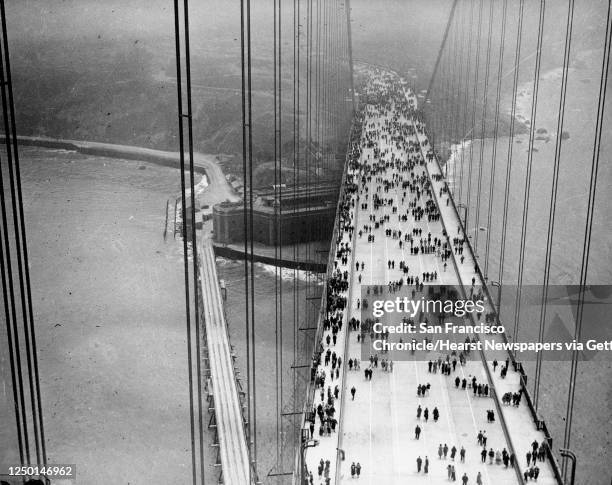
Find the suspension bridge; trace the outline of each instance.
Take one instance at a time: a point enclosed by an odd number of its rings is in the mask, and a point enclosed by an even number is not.
[[[554,416],[557,434],[552,434],[542,384],[546,377],[541,353],[529,364],[512,351],[493,352],[480,348],[462,354],[430,351],[398,356],[373,350],[374,331],[364,315],[372,291],[411,289],[414,297],[425,297],[424,283],[457,288],[460,298],[471,299],[477,290],[486,304],[480,315],[463,319],[468,326],[506,323],[511,333],[493,334],[488,338],[503,347],[524,331],[520,297],[529,263],[527,234],[537,147],[550,150],[550,194],[540,226],[546,227],[539,315],[528,335],[544,342],[554,246],[559,240],[558,200],[567,117],[566,109],[576,5],[570,0],[559,10],[565,19],[560,34],[558,101],[549,136],[537,128],[545,40],[547,2],[453,0],[426,88],[387,66],[353,62],[350,0],[272,0],[272,117],[266,132],[272,134],[274,171],[271,198],[277,219],[273,241],[281,241],[283,200],[299,193],[315,198],[317,183],[337,183],[338,200],[325,275],[301,274],[296,268],[288,291],[279,265],[286,247],[275,245],[274,313],[263,324],[274,328],[275,342],[260,343],[254,254],[257,122],[253,99],[255,83],[251,0],[240,0],[242,131],[242,193],[244,248],[244,320],[235,323],[245,330],[244,353],[237,352],[231,341],[226,306],[209,225],[188,227],[182,214],[192,482],[202,484],[212,468],[215,481],[228,484],[342,484],[354,479],[387,484],[461,482],[464,476],[472,483],[524,484],[537,477],[538,484],[575,484],[576,457],[572,432],[579,357],[575,350],[568,361],[566,417]],[[30,387],[15,379],[20,450],[23,462],[46,460],[21,195],[19,190],[17,142],[2,2],[3,56],[0,84],[5,114],[6,143],[9,159],[11,190],[17,246],[21,287],[24,325],[21,331],[13,314],[15,339],[24,332]],[[573,337],[581,336],[595,213],[612,32],[610,0],[600,11],[599,42],[590,136],[593,142],[580,187],[587,195],[577,233],[579,261],[575,272],[580,286]],[[190,58],[189,2],[174,0],[181,204],[195,222],[195,169],[200,164],[194,148],[192,89]],[[509,314],[502,314],[501,294],[510,259],[516,268],[517,295]],[[520,76],[531,61],[529,119],[518,114]],[[508,228],[513,212],[521,216],[514,241],[519,253],[509,256]],[[237,200],[215,164],[211,184],[224,184],[223,198]],[[516,180],[519,135],[527,147],[521,178]],[[307,247],[294,261],[326,259]],[[494,220],[500,221],[499,252],[492,238]],[[502,203],[495,205],[493,195],[502,176]],[[263,415],[273,416],[266,432],[257,426]],[[205,443],[206,426],[212,437],[212,463]],[[273,371],[257,372],[265,360],[273,362]],[[503,97],[511,98],[506,119],[501,106]],[[502,125],[507,139],[506,153],[501,149]],[[521,203],[511,205],[514,192],[523,195]],[[272,383],[275,395],[260,392]],[[490,156],[485,151],[485,140],[492,142]],[[292,184],[285,184],[286,172],[292,172]],[[20,348],[9,334],[11,350]]]
[[[525,238],[543,38],[545,2],[540,2],[535,53],[521,55],[526,6],[523,0],[516,3],[514,55],[509,54],[509,0],[499,4],[456,0],[452,4],[428,88],[418,93],[409,81],[388,67],[362,63],[355,69],[352,61],[349,2],[297,2],[292,9],[292,87],[283,89],[286,66],[281,53],[285,19],[280,1],[274,1],[274,126],[275,198],[282,211],[282,198],[291,193],[281,178],[286,135],[292,142],[293,166],[321,174],[333,167],[343,152],[344,166],[321,306],[312,323],[312,362],[301,366],[295,354],[292,365],[294,380],[293,404],[288,412],[277,391],[276,466],[263,476],[257,462],[256,336],[253,255],[253,143],[249,1],[242,3],[243,128],[246,330],[247,356],[232,355],[211,247],[206,241],[200,250],[200,282],[203,298],[209,398],[213,406],[219,480],[228,483],[343,483],[354,478],[381,483],[440,483],[446,479],[468,479],[470,483],[523,484],[535,478],[542,484],[562,484],[574,479],[575,455],[570,452],[567,425],[563,451],[557,448],[538,406],[541,361],[538,355],[535,388],[530,388],[524,366],[512,351],[492,353],[481,348],[455,368],[450,378],[431,370],[431,362],[444,362],[445,353],[396,360],[363,354],[371,329],[363,320],[364,287],[413,285],[420,293],[419,280],[456,287],[464,298],[472,298],[477,287],[484,296],[486,316],[500,324],[500,303],[491,298],[495,286],[501,299],[512,162],[520,65],[529,58],[535,65],[531,123],[527,123],[528,155],[519,268],[519,289],[525,260]],[[507,78],[513,80],[503,213],[493,211],[496,152],[500,136],[502,83]],[[610,45],[608,8],[590,184],[596,179]],[[562,133],[574,9],[574,1],[568,3],[557,134]],[[557,180],[562,137],[556,136],[544,289],[548,288]],[[498,281],[490,281],[491,219],[503,219]],[[282,362],[283,297],[276,288],[276,383],[283,389]],[[476,131],[493,140],[489,182],[483,177],[484,142],[474,154]],[[290,135],[283,124],[283,97],[288,90],[293,99],[293,125]],[[589,198],[582,273],[588,264],[589,230],[595,198]],[[246,356],[248,391],[241,393],[236,361]],[[289,416],[293,465],[286,456],[283,418]],[[299,368],[308,368],[302,399],[296,384]],[[423,421],[421,409],[435,406],[436,422]],[[352,120],[348,146],[341,148],[347,120]],[[501,348],[510,341],[504,332],[491,338]],[[504,57],[513,61],[509,72],[504,70]],[[519,405],[509,405],[509,396],[518,397]],[[427,394],[415,391],[427,381]],[[479,323],[474,316],[466,319],[470,326]],[[469,151],[469,164],[464,175],[464,159]],[[283,248],[277,246],[274,253],[280,260]],[[384,371],[378,367],[378,358],[384,359]],[[300,313],[294,307],[294,326]],[[486,218],[485,235],[479,236]]]

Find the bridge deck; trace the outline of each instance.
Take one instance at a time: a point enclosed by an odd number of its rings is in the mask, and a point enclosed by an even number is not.
[[[358,462],[361,466],[360,482],[387,484],[424,483],[439,483],[448,479],[447,465],[455,465],[457,481],[466,473],[470,484],[477,483],[476,476],[480,471],[483,484],[495,483],[499,485],[522,483],[522,477],[511,468],[482,462],[480,454],[482,447],[477,444],[477,434],[483,429],[488,437],[487,449],[516,451],[519,473],[525,469],[525,455],[534,439],[542,443],[544,435],[537,431],[524,401],[519,407],[505,407],[502,412],[507,422],[501,423],[497,412],[502,408],[492,398],[478,397],[470,390],[455,389],[454,382],[456,376],[470,380],[472,376],[497,388],[498,396],[507,391],[518,392],[518,375],[510,370],[503,381],[486,360],[486,356],[476,354],[448,377],[428,372],[427,362],[407,359],[395,362],[392,373],[375,368],[372,380],[366,381],[363,372],[370,362],[362,360],[360,372],[348,371],[346,359],[361,357],[361,345],[358,341],[358,332],[348,332],[346,349],[341,335],[334,350],[343,355],[344,362],[340,377],[343,390],[335,404],[341,423],[340,434],[319,438],[319,446],[307,450],[306,465],[315,478],[314,483],[325,483],[325,475],[318,477],[317,466],[320,458],[330,459],[330,482],[339,483],[352,479],[351,465]],[[344,317],[345,322],[352,317],[362,319],[356,300],[360,297],[357,281],[361,275],[361,284],[385,285],[406,276],[398,265],[399,261],[407,262],[412,276],[437,271],[436,284],[463,284],[469,288],[474,276],[474,263],[468,251],[464,251],[465,262],[448,260],[446,267],[436,253],[412,255],[407,243],[401,248],[397,240],[386,236],[386,229],[401,230],[403,235],[419,228],[435,237],[443,238],[443,224],[456,230],[459,219],[452,205],[446,206],[445,199],[439,207],[443,220],[428,221],[426,216],[419,221],[415,220],[408,205],[415,197],[409,194],[403,201],[402,188],[393,185],[387,193],[380,191],[383,181],[391,182],[398,173],[392,169],[377,174],[359,186],[358,195],[353,196],[355,204],[349,215],[355,228],[353,241],[344,230],[342,242],[351,243],[353,250],[346,265],[337,264],[341,270],[349,269],[349,308]],[[403,161],[408,155],[387,137],[385,124],[399,113],[381,111],[369,105],[364,126],[364,134],[368,131],[374,145],[368,148],[364,143],[360,163],[371,165],[374,161],[374,148],[380,149],[386,160],[393,153]],[[422,162],[411,170],[415,177],[426,175],[425,189],[440,169],[435,162]],[[437,458],[439,444],[466,448],[465,462],[460,461],[458,452],[454,461]],[[440,420],[436,423],[415,418],[417,405],[429,408],[430,414],[434,406],[440,411]],[[537,483],[556,484],[549,462],[537,462],[541,472]],[[382,198],[393,198],[393,204],[374,209],[371,198],[377,191]],[[428,475],[417,473],[416,458],[429,459]],[[416,387],[427,382],[433,385],[427,397],[417,397]],[[367,234],[357,235],[364,224],[370,224],[374,242],[368,242]],[[435,202],[444,181],[432,182],[432,195]],[[385,215],[389,215],[389,221],[375,228],[370,216],[378,220]],[[486,412],[489,408],[494,410],[497,418],[493,423],[487,423]],[[399,115],[400,124],[414,126],[415,121]],[[345,461],[338,460],[336,469],[337,446],[345,452]],[[420,440],[415,439],[414,431],[418,423],[422,429]],[[365,271],[355,270],[355,262],[365,262]],[[424,135],[413,134],[412,141],[425,142]],[[508,443],[502,424],[507,426],[512,443]],[[399,221],[398,214],[408,214],[408,221]],[[357,388],[354,401],[348,391],[353,387]],[[395,260],[395,269],[390,269],[386,263]],[[407,181],[411,173],[398,174]],[[431,359],[446,356],[432,353]],[[368,201],[366,209],[360,208],[363,201]],[[416,108],[416,98],[411,96],[412,103]],[[332,389],[339,382],[331,381]]]
[[[208,238],[204,238],[199,253],[201,263],[200,272],[205,327],[215,414],[224,484],[243,485],[252,483],[249,474],[249,460],[245,432],[230,347],[221,294],[217,276],[213,246]]]
[[[531,449],[531,443],[535,440],[539,443],[545,442],[545,435],[543,431],[537,430],[529,409],[525,403],[518,407],[510,406],[502,406],[504,418],[518,456],[521,469],[526,466],[526,453]],[[495,371],[492,364],[494,358],[488,358],[486,349],[484,353],[498,397],[507,392],[516,392],[520,386],[520,373],[509,371],[505,378],[501,379],[500,368]],[[465,260],[462,265],[455,258],[455,268],[464,287],[469,287],[473,277],[478,287],[486,285],[479,273],[474,271],[475,262],[471,252],[464,251]],[[442,218],[449,232],[461,226],[459,216],[452,203],[447,205],[446,200],[438,200]],[[547,462],[543,464],[539,463],[540,473],[538,484],[557,484],[551,464]],[[433,160],[426,164],[430,176],[434,174],[443,175],[438,164]],[[432,180],[433,193],[436,199],[445,183],[444,179]],[[503,341],[501,335],[491,334],[488,338],[499,343]],[[419,134],[419,140],[429,146],[427,138],[424,134]]]

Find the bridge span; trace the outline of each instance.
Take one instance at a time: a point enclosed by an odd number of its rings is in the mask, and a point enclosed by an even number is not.
[[[220,483],[239,485],[255,483],[254,474],[250,472],[250,464],[244,420],[235,374],[234,363],[225,316],[222,297],[216,270],[214,250],[210,239],[204,236],[199,250],[200,276],[203,311],[203,321],[210,376],[207,386],[214,411],[214,426],[218,451],[218,458],[222,473]]]
[[[425,296],[424,282],[458,288],[466,300],[483,287],[486,306],[482,315],[495,315],[495,309],[471,249],[439,163],[430,148],[425,127],[417,112],[417,98],[395,72],[372,68],[373,75],[361,96],[362,106],[355,119],[341,191],[313,360],[300,451],[294,472],[294,483],[317,485],[340,484],[356,479],[369,484],[441,483],[454,477],[459,483],[508,485],[530,481],[528,473],[537,473],[538,484],[560,484],[558,467],[551,453],[550,440],[540,428],[511,355],[492,354],[482,350],[461,354],[438,352],[396,358],[394,354],[372,351],[372,322],[362,321],[363,303],[369,299],[367,289],[413,290],[413,298]],[[200,249],[200,274],[209,375],[208,390],[212,397],[223,484],[255,483],[240,400],[211,241],[204,237]],[[521,402],[518,406],[502,404],[500,396],[521,394]],[[540,458],[527,464],[526,456],[534,447]],[[480,323],[473,315],[465,320],[468,325]],[[441,363],[448,363],[447,372],[438,371]],[[487,335],[503,343],[504,336]],[[427,391],[416,392],[420,385],[427,385]]]
[[[379,352],[376,362],[361,354],[370,332],[363,321],[357,329],[349,323],[362,320],[360,285],[408,285],[410,280],[417,293],[424,290],[417,283],[425,278],[433,284],[460,287],[464,297],[472,289],[482,285],[487,306],[483,315],[495,312],[439,164],[430,149],[424,125],[417,115],[417,98],[395,73],[377,69],[362,97],[362,133],[347,162],[347,174],[341,194],[338,234],[333,243],[331,282],[338,288],[333,292],[329,285],[320,341],[313,364],[312,407],[305,422],[302,455],[307,472],[304,483],[324,484],[361,482],[382,484],[441,483],[454,477],[460,484],[465,473],[469,484],[520,484],[530,481],[529,473],[538,473],[537,483],[558,484],[558,472],[546,435],[539,429],[523,394],[519,406],[501,404],[501,395],[519,393],[521,382],[510,355],[505,360],[482,351],[468,355],[464,365],[452,366],[448,375],[430,371],[429,361],[445,362],[446,354],[432,352],[425,359],[407,358],[392,362],[388,355]],[[527,465],[526,456],[535,442],[544,459]],[[440,418],[425,420],[422,411],[437,409]],[[477,394],[472,381],[487,387],[487,396]],[[417,395],[417,386],[430,383],[428,393]],[[337,299],[346,299],[347,309],[337,305]],[[482,432],[486,436],[485,447],[477,438]],[[373,371],[370,380],[363,374],[367,367]],[[456,378],[469,385],[455,386]],[[488,420],[488,411],[493,411],[495,420]],[[417,425],[420,429],[419,440],[414,436]],[[493,366],[493,359],[500,359],[499,365]],[[502,455],[508,455],[506,467]]]

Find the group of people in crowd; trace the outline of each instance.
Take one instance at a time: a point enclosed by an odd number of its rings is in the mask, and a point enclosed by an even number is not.
[[[346,341],[345,332],[356,332],[359,343],[371,328],[371,322],[350,315],[349,287],[361,282],[366,273],[366,261],[356,259],[352,253],[356,242],[366,237],[369,244],[379,242],[375,237],[382,234],[390,246],[398,249],[405,256],[398,260],[391,258],[386,260],[387,274],[400,274],[383,283],[391,294],[406,285],[422,292],[425,283],[437,282],[444,277],[436,269],[416,270],[421,264],[409,256],[434,255],[445,272],[449,261],[455,258],[462,264],[467,243],[464,236],[450,237],[438,222],[441,217],[431,180],[442,181],[441,174],[429,174],[425,164],[435,159],[432,150],[424,136],[424,125],[416,114],[413,99],[407,96],[402,81],[387,72],[377,72],[361,95],[362,109],[356,116],[349,146],[348,163],[339,203],[334,263],[328,276],[325,295],[326,307],[311,370],[311,385],[314,391],[314,401],[306,423],[311,439],[334,437],[338,430],[337,411],[344,386],[340,381],[343,371],[361,370],[362,358],[351,356],[342,367]],[[469,356],[469,351],[430,360],[427,365],[428,372],[450,378],[457,390],[469,392],[478,397],[487,398],[492,395],[488,380],[463,375],[463,369]],[[455,469],[464,467],[469,444],[440,444],[431,454],[437,454],[440,461],[451,459],[446,468],[448,481],[456,481],[459,475],[463,485],[470,484],[470,478],[465,470]],[[503,464],[507,468],[518,466],[515,455],[504,448],[495,450],[487,442],[486,430],[480,430],[476,439],[483,465]],[[429,398],[431,383],[417,385],[417,399],[415,439],[419,440],[428,425],[430,407],[433,423],[437,422],[442,414],[436,405],[421,405],[421,399]],[[321,457],[315,474],[309,469],[307,477],[311,485],[326,484],[331,484],[337,455]],[[527,455],[527,468],[523,477],[537,480],[539,472],[536,462],[546,455],[545,444],[535,446]],[[372,354],[364,371],[364,380],[370,382],[379,365],[383,371],[393,372],[394,361]],[[344,470],[350,469],[351,478],[360,479],[363,465],[350,456],[351,466],[343,465],[344,451],[332,446],[331,450],[342,457],[337,463]],[[429,474],[434,465],[425,454],[416,458],[417,473]],[[362,312],[368,308],[367,299],[355,298],[355,307]],[[358,398],[358,383],[349,387],[351,398],[344,406]],[[472,483],[483,485],[483,474],[479,471],[473,475]],[[522,392],[511,393],[512,404],[519,406]],[[495,422],[495,412],[487,409],[487,425]],[[440,198],[448,192],[443,187],[439,192]],[[471,296],[476,296],[473,279]],[[495,317],[485,314],[488,323]],[[361,224],[356,228],[358,211]],[[507,365],[500,370],[505,377]]]

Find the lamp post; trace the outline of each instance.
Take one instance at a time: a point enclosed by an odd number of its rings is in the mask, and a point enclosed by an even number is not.
[[[300,452],[301,469],[300,474],[300,485],[308,485],[308,472],[305,461],[305,450],[308,448],[317,446],[320,442],[317,440],[310,440],[309,437],[310,436],[308,428],[302,428]]]
[[[500,325],[500,321],[501,301],[501,297],[502,287],[500,283],[496,281],[491,281],[491,285],[498,288],[497,299],[496,311],[496,315],[497,325]]]
[[[463,208],[464,210],[463,227],[464,231],[466,234],[467,236],[467,222],[468,210],[467,206],[462,203],[458,203],[460,204],[457,204],[457,209],[459,209]]]
[[[574,485],[576,466],[576,456],[574,453],[567,449],[559,449],[560,453],[563,457],[571,459],[572,463],[571,474],[571,478],[570,485]]]

